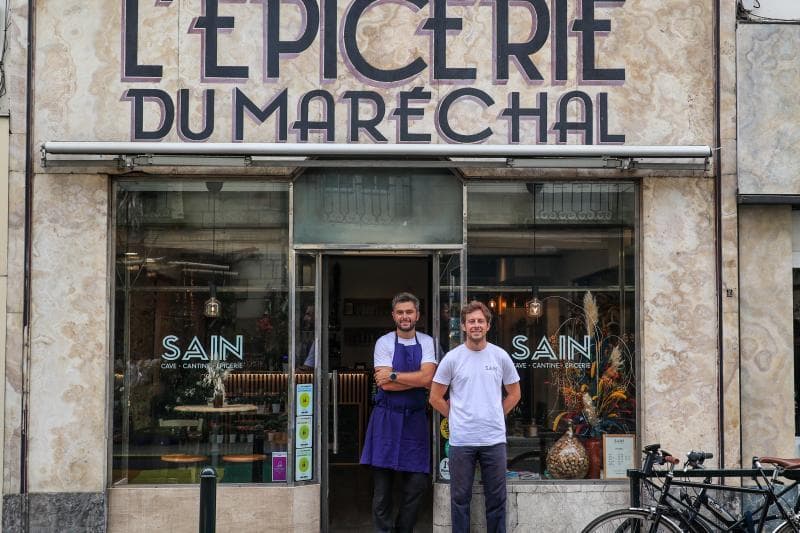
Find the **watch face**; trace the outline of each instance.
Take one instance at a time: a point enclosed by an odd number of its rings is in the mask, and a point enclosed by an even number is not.
[[[397,377],[397,374],[394,372],[390,373],[390,377],[389,375],[391,381],[396,381]]]

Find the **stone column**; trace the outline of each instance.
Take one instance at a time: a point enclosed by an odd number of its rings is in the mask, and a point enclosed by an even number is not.
[[[718,366],[715,268],[713,181],[708,178],[656,178],[645,178],[642,183],[640,292],[642,329],[639,340],[641,436],[643,445],[659,441],[666,450],[682,455],[691,449],[700,449],[717,453],[719,438],[718,407]]]
[[[108,435],[109,329],[108,215],[109,195],[106,175],[36,175],[34,196],[31,294],[29,428],[27,456],[30,528],[91,531],[103,530]]]

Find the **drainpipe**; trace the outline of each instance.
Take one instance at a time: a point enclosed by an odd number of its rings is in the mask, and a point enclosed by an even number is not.
[[[717,149],[713,151],[714,185],[715,241],[717,312],[718,334],[718,355],[719,359],[718,374],[718,434],[719,468],[725,468],[725,444],[724,429],[725,425],[724,390],[724,341],[723,322],[724,318],[723,307],[723,283],[722,272],[723,268],[722,241],[722,196],[721,137],[720,101],[721,89],[721,53],[720,0],[715,0],[714,7],[714,32],[713,36],[714,64],[715,79],[714,84],[714,145]]]
[[[21,400],[20,455],[20,493],[22,501],[22,531],[29,531],[30,521],[28,501],[28,464],[30,361],[31,277],[32,251],[32,225],[34,173],[33,166],[33,117],[32,102],[33,98],[34,24],[35,0],[28,0],[27,48],[26,99],[25,186],[24,249],[23,288],[23,306],[22,325],[23,331],[21,379],[22,383]]]

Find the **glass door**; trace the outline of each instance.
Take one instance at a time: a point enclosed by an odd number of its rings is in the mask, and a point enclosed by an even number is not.
[[[434,316],[434,337],[439,350],[437,358],[440,362],[445,354],[459,345],[461,341],[460,311],[463,304],[464,284],[466,278],[461,270],[464,263],[463,251],[434,253],[432,273],[433,284],[432,291],[435,301],[435,307],[438,311]],[[441,416],[434,411],[432,415],[432,445],[435,453],[432,454],[434,463],[432,470],[434,480],[439,479],[449,480],[449,461],[446,444],[449,437],[446,425],[442,424]]]

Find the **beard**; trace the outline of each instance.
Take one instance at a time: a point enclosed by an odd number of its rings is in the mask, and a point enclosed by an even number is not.
[[[406,332],[414,330],[416,325],[416,321],[412,321],[410,322],[406,322],[396,323],[397,328],[402,331]]]

